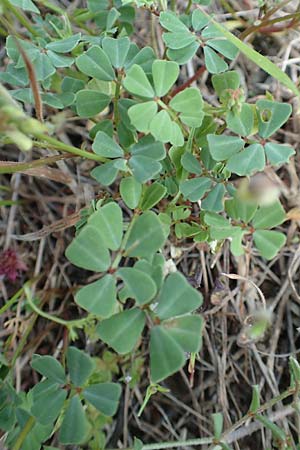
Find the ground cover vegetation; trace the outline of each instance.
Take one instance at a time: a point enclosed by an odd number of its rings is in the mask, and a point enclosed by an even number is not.
[[[299,321],[299,226],[300,216],[299,153],[299,4],[293,1],[271,2],[194,0],[174,2],[88,0],[84,1],[0,0],[1,69],[0,73],[1,207],[1,235],[0,274],[1,280],[0,413],[1,445],[8,450],[102,449],[107,448],[159,449],[175,447],[217,449],[300,449],[300,366],[297,360]]]

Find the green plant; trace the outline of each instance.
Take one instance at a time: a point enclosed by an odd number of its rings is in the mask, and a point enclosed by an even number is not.
[[[73,265],[96,274],[96,280],[79,288],[74,295],[75,304],[83,310],[84,317],[69,321],[50,315],[43,310],[29,283],[23,287],[27,306],[35,318],[40,316],[67,328],[69,341],[76,340],[80,328],[88,339],[104,343],[115,352],[105,354],[111,365],[103,358],[92,358],[85,352],[67,344],[61,363],[52,356],[33,356],[31,367],[44,378],[27,392],[15,393],[11,375],[16,356],[10,361],[2,357],[0,425],[7,433],[7,446],[15,450],[38,449],[58,430],[58,442],[62,445],[87,443],[95,448],[105,447],[104,438],[92,428],[96,420],[101,426],[117,411],[121,390],[120,384],[113,382],[120,366],[128,367],[138,382],[140,364],[145,364],[144,354],[149,355],[149,386],[143,408],[153,393],[166,391],[159,383],[183,368],[189,358],[194,361],[201,348],[204,321],[198,310],[202,303],[202,296],[179,271],[168,271],[163,250],[167,239],[190,240],[195,243],[207,243],[213,252],[229,239],[232,254],[237,257],[255,251],[268,260],[275,257],[287,240],[284,231],[273,230],[288,219],[275,191],[267,201],[253,194],[244,181],[237,187],[237,177],[250,177],[270,166],[277,167],[288,162],[296,152],[291,146],[275,142],[274,135],[288,120],[292,111],[291,104],[276,102],[270,93],[255,101],[246,99],[237,70],[228,70],[226,59],[232,61],[242,52],[299,96],[298,89],[288,77],[270,61],[241,41],[200,8],[190,11],[191,3],[183,15],[172,11],[161,1],[158,12],[152,2],[127,3],[89,0],[86,7],[68,16],[60,7],[41,1],[51,13],[41,15],[33,1],[1,0],[0,5],[5,18],[0,22],[11,33],[11,20],[16,17],[26,30],[25,36],[9,34],[6,39],[7,67],[0,75],[0,82],[10,85],[9,92],[1,85],[0,112],[0,137],[4,143],[13,143],[25,152],[36,146],[96,161],[90,175],[107,191],[103,198],[84,211],[77,225],[75,237],[66,249],[66,257]],[[42,106],[56,110],[65,110],[81,120],[91,120],[88,149],[68,145],[55,138],[56,122],[48,118],[43,122]],[[152,47],[139,48],[130,37],[134,29],[135,6],[147,8],[158,15],[166,48],[164,59],[158,58]],[[199,88],[181,83],[181,67],[203,51],[205,69],[211,74],[211,83],[218,100],[217,106],[204,101]],[[239,426],[254,417],[270,430],[281,445],[289,445],[287,436],[271,421],[260,413],[274,404],[259,405],[257,388],[254,388],[250,412],[238,422]],[[215,444],[217,448],[228,448],[222,415],[214,414],[214,438],[200,439],[183,445]],[[15,166],[2,164],[1,173],[11,173],[55,162],[57,156]],[[290,395],[298,395],[298,362],[291,358],[291,371],[296,381],[277,401]],[[29,118],[17,102],[34,105],[40,120]],[[100,373],[105,379],[97,380],[97,364],[102,367]],[[135,448],[152,448],[136,440]],[[109,186],[114,186],[115,195],[110,195]],[[129,364],[127,358],[133,354],[134,363]],[[24,11],[33,13],[30,21]],[[10,306],[20,297],[11,299]]]

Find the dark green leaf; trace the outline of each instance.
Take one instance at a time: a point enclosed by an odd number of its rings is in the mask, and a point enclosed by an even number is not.
[[[273,134],[286,122],[290,115],[292,111],[292,107],[290,104],[284,103],[261,99],[256,102],[256,104],[258,111],[258,123],[259,135],[263,138],[268,138]]]
[[[221,135],[207,134],[207,138],[209,146],[209,150],[212,157],[215,161],[221,161],[229,159],[232,156],[238,153],[244,146],[244,141],[238,137],[232,136]]]
[[[278,252],[284,244],[286,240],[286,236],[282,233],[276,231],[264,230],[256,230],[253,235],[255,245],[259,251],[262,256],[269,260],[275,257]]]
[[[143,195],[143,199],[141,205],[141,209],[144,211],[148,209],[150,209],[158,203],[165,195],[167,191],[166,187],[161,184],[157,182],[153,183],[145,188]]]
[[[59,439],[60,443],[65,445],[70,444],[79,444],[85,441],[89,428],[89,424],[80,400],[78,395],[75,395],[70,401],[66,410],[64,418],[60,428]]]
[[[251,175],[259,171],[263,171],[265,164],[265,155],[263,146],[257,143],[256,144],[252,144],[242,151],[230,157],[226,165],[226,167],[229,171],[237,174],[241,176],[246,175]]]
[[[124,153],[122,149],[112,138],[102,131],[98,131],[92,146],[93,151],[97,154],[101,156],[111,158],[122,157]]]
[[[141,155],[135,155],[130,158],[129,163],[129,167],[130,167],[135,178],[138,182],[142,184],[151,179],[160,172],[162,167],[160,163],[150,157],[145,156]]]
[[[44,356],[39,356],[41,355],[34,354],[32,358],[31,365],[33,369],[50,380],[57,383],[61,384],[65,384],[66,378],[64,369],[60,363],[54,358],[48,355]]]
[[[260,207],[253,218],[252,224],[255,229],[261,229],[272,228],[283,223],[286,218],[285,212],[279,200],[269,205],[263,206]]]
[[[91,225],[86,225],[73,240],[66,250],[66,257],[75,265],[82,268],[93,271],[100,272],[107,270],[110,265],[110,255],[105,244],[102,237],[102,233],[98,229]]]
[[[92,117],[96,115],[107,107],[111,101],[109,96],[100,92],[93,90],[88,90],[84,89],[77,92],[76,99],[76,104],[77,112],[79,116],[87,118]]]
[[[112,416],[116,413],[118,406],[121,393],[121,385],[114,383],[100,383],[91,385],[84,389],[83,394],[84,399],[89,402],[97,409],[103,414],[107,416]]]
[[[64,402],[67,396],[67,392],[65,389],[61,389],[58,384],[54,384],[48,381],[49,380],[36,384],[32,390],[33,398],[33,405],[31,409],[31,413],[35,416],[38,422],[44,425],[51,423],[53,423],[58,416],[61,411],[63,407]]]
[[[119,268],[117,272],[117,276],[121,278],[124,282],[127,289],[128,296],[135,299],[139,305],[147,304],[156,294],[156,286],[154,282],[150,276],[142,271],[135,268],[129,267],[125,267],[123,268]]]
[[[148,257],[161,248],[165,240],[165,235],[162,224],[156,214],[151,211],[147,211],[137,218],[131,230],[126,246],[126,255],[133,257]]]
[[[102,46],[105,52],[109,58],[112,64],[115,68],[119,68],[123,67],[130,47],[130,41],[128,37],[125,37],[114,39],[110,37],[105,37],[102,42]]]
[[[71,346],[68,349],[66,355],[67,366],[71,381],[76,386],[83,386],[91,374],[95,366],[93,361],[89,355],[83,351]]]
[[[156,311],[157,314],[160,319],[167,319],[194,311],[197,308],[202,304],[202,295],[190,285],[184,276],[178,272],[169,274],[165,281],[157,300],[158,304]]]
[[[120,247],[122,239],[123,233],[123,222],[122,211],[118,204],[114,202],[110,202],[102,207],[91,215],[88,220],[88,224],[94,227],[101,235],[106,247],[112,250],[116,250]]]
[[[184,197],[194,202],[200,200],[203,196],[210,188],[212,183],[210,179],[205,177],[200,177],[202,178],[195,178],[189,179],[181,183],[180,184],[180,190]]]
[[[81,36],[81,33],[77,33],[67,38],[51,42],[46,45],[46,49],[59,53],[68,53],[72,51],[76,46],[80,40]]]
[[[150,366],[151,380],[156,383],[161,381],[179,370],[184,365],[185,361],[184,353],[180,345],[176,342],[174,338],[170,336],[166,330],[161,326],[154,326],[151,331],[150,344]]]

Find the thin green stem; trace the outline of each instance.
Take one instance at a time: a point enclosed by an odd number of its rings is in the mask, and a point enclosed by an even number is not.
[[[188,2],[187,6],[185,10],[185,14],[188,15],[190,11],[192,4],[192,0],[188,0]]]
[[[34,304],[29,286],[24,286],[24,290],[28,304],[36,314],[48,320],[52,321],[69,328],[81,328],[86,321],[86,318],[68,321],[65,320],[48,313],[45,312],[40,309]]]
[[[52,1],[44,0],[36,0],[38,3],[44,6],[48,9],[53,11],[61,15],[65,15],[66,14],[66,10],[64,10],[55,4],[52,3]]]
[[[36,420],[32,415],[27,421],[24,427],[18,437],[12,449],[13,450],[20,450],[24,441],[31,430],[35,424]]]
[[[17,302],[24,291],[24,287],[22,287],[22,288],[18,290],[14,296],[10,298],[0,310],[0,315],[1,315],[9,309],[13,304]]]
[[[40,141],[34,141],[34,145],[38,147],[45,148],[52,148],[62,152],[72,153],[72,154],[88,159],[101,162],[105,162],[108,160],[103,157],[93,153],[82,150],[70,145],[63,143],[56,139],[47,135],[43,134],[36,134],[35,137]]]
[[[123,238],[122,243],[120,249],[115,258],[112,264],[111,269],[117,269],[120,261],[121,259],[124,255],[124,251],[130,234],[133,226],[139,214],[137,211],[132,217],[129,225],[127,229]]]
[[[26,17],[26,16],[21,13],[16,7],[7,0],[1,0],[2,3],[5,7],[6,8],[12,12],[12,13],[17,19],[33,36],[37,37],[39,35],[38,34]]]
[[[116,82],[115,94],[113,102],[114,106],[114,122],[116,127],[116,129],[119,124],[120,120],[119,106],[118,104],[120,95],[121,85],[121,74],[118,74],[118,76]]]

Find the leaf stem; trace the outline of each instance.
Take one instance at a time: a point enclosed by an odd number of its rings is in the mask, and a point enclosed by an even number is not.
[[[49,136],[45,134],[36,134],[35,137],[40,141],[34,141],[34,145],[38,147],[45,148],[53,148],[59,151],[64,152],[71,153],[78,156],[96,161],[104,162],[108,159],[98,155],[84,150],[79,149],[76,147],[63,143],[55,138]]]
[[[24,441],[31,430],[35,424],[36,420],[32,415],[27,421],[24,427],[20,433],[12,449],[13,450],[20,450],[21,447]]]
[[[47,313],[38,308],[34,303],[32,297],[31,292],[28,286],[24,285],[24,290],[28,304],[36,314],[49,320],[57,323],[66,327],[71,328],[75,327],[80,328],[86,322],[86,318],[68,321]]]

